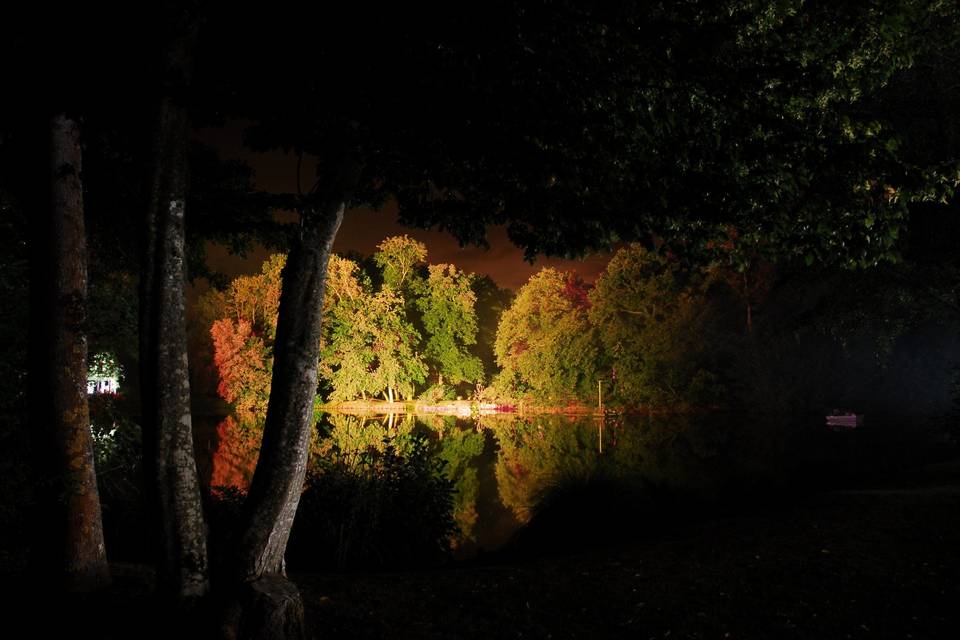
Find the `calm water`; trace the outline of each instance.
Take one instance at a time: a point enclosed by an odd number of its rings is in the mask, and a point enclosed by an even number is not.
[[[693,512],[715,509],[739,509],[786,501],[799,493],[887,475],[924,459],[942,439],[935,429],[910,420],[882,421],[868,419],[858,429],[829,429],[821,416],[797,418],[721,415],[625,417],[520,416],[505,414],[474,419],[403,415],[364,417],[341,415],[325,415],[311,456],[315,466],[334,458],[348,461],[383,452],[389,445],[402,459],[418,439],[454,487],[454,515],[460,531],[451,542],[459,557],[468,557],[480,550],[495,550],[533,530],[540,536],[564,538],[575,528],[589,528],[597,537],[617,533],[628,513],[633,526],[639,513],[688,517]],[[258,435],[227,420],[201,438],[201,450],[207,450],[200,467],[208,485],[244,488],[253,472]]]

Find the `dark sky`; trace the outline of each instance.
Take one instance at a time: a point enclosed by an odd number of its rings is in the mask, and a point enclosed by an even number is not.
[[[397,223],[395,205],[389,204],[382,210],[357,209],[348,211],[335,243],[334,250],[341,253],[352,250],[369,256],[384,238],[394,235],[406,234],[425,243],[428,250],[428,261],[432,263],[452,263],[467,271],[488,275],[503,287],[517,289],[533,274],[545,266],[551,266],[563,270],[575,270],[588,281],[594,281],[609,260],[609,254],[597,254],[580,261],[540,258],[532,265],[523,260],[522,251],[508,240],[505,228],[495,227],[488,231],[489,249],[474,247],[460,247],[458,242],[447,233],[405,227]],[[221,129],[207,129],[200,133],[201,139],[217,148],[224,158],[240,158],[255,168],[257,187],[270,191],[296,192],[296,158],[279,152],[263,154],[253,153],[243,148],[241,142],[242,124],[236,123]],[[260,248],[245,259],[230,255],[221,247],[210,247],[208,251],[211,266],[232,276],[257,272],[267,253]],[[303,176],[308,177],[311,173],[304,167]]]

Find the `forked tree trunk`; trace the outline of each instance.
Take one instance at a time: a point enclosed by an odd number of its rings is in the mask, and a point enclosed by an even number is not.
[[[193,444],[185,313],[185,285],[186,275],[184,221],[187,192],[187,150],[190,128],[187,109],[168,94],[161,102],[155,139],[154,166],[145,226],[140,301],[140,340],[144,443],[144,462],[159,535],[158,580],[161,593],[188,607],[207,593],[209,586],[206,535]],[[173,86],[186,85],[193,32],[187,27],[182,38],[175,40],[168,55],[170,81]]]
[[[95,473],[87,396],[87,256],[82,193],[80,132],[77,121],[61,113],[50,121],[50,200],[47,216],[36,221],[32,240],[33,264],[31,279],[31,334],[31,416],[44,478],[40,491],[51,531],[41,532],[42,540],[51,542],[56,548],[37,550],[48,556],[39,561],[63,581],[60,585],[71,591],[89,591],[106,585],[110,580],[102,528],[101,509]]]

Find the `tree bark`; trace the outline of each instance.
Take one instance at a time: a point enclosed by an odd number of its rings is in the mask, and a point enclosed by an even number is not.
[[[327,266],[334,239],[342,221],[347,194],[341,189],[341,194],[305,212],[299,236],[294,241],[282,273],[282,285],[277,324],[270,398],[266,415],[262,445],[245,507],[244,525],[239,546],[241,581],[251,582],[266,575],[284,574],[284,554],[305,477],[308,451],[313,425],[313,409],[316,392],[321,320]]]
[[[144,460],[159,537],[158,584],[162,594],[188,607],[208,592],[209,580],[206,534],[193,443],[185,312],[186,261],[184,224],[187,193],[187,153],[190,125],[186,107],[175,100],[174,90],[169,88],[160,105],[156,135],[150,196],[145,223],[140,299],[140,339],[143,421]],[[168,80],[174,88],[184,86],[188,77],[195,27],[188,26],[174,41],[168,56]]]
[[[52,542],[56,548],[40,548],[36,551],[47,556],[39,562],[61,579],[61,586],[71,591],[89,591],[106,585],[111,581],[104,543],[99,495],[97,486],[87,396],[87,258],[82,191],[80,131],[77,121],[61,113],[50,120],[50,202],[45,215],[34,223],[31,283],[31,420],[42,474],[46,476],[40,487],[41,503],[52,531],[41,532],[40,540]]]

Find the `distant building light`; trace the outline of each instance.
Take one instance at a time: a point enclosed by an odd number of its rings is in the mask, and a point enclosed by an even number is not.
[[[100,352],[91,357],[88,369],[87,390],[88,395],[99,394],[116,394],[119,390],[119,384],[122,373],[121,367],[112,354]]]

